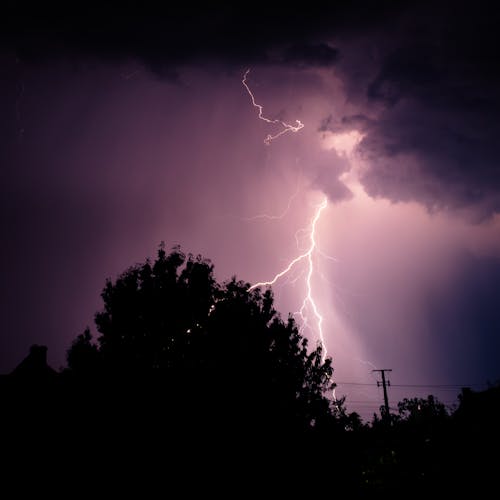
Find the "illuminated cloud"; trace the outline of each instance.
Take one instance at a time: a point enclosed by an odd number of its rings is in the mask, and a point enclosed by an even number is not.
[[[334,150],[338,156],[348,157],[352,155],[363,138],[363,134],[356,130],[347,131],[335,134],[333,133],[325,133],[322,138],[322,148],[329,150]]]

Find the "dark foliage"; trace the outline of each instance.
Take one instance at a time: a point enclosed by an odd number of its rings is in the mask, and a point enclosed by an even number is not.
[[[309,352],[307,340],[301,336],[292,317],[284,322],[274,309],[272,291],[249,290],[249,285],[234,279],[219,285],[214,278],[212,264],[200,256],[185,256],[177,246],[168,255],[162,245],[155,260],[131,267],[114,282],[108,281],[102,293],[104,309],[96,314],[95,321],[100,334],[95,345],[88,330],[78,337],[68,351],[68,376],[82,383],[94,382],[96,391],[112,392],[119,399],[113,403],[119,408],[126,400],[129,412],[142,405],[155,408],[155,419],[160,415],[175,422],[173,428],[188,426],[190,432],[202,429],[245,429],[246,434],[309,432],[335,419],[327,392],[333,388],[331,359],[322,360],[321,347]]]
[[[103,309],[95,315],[99,336],[95,342],[89,329],[75,339],[68,351],[68,368],[58,374],[46,364],[46,347],[35,345],[13,373],[0,379],[4,410],[0,415],[4,452],[11,464],[23,464],[23,470],[44,470],[44,450],[56,449],[57,470],[80,476],[90,462],[97,471],[119,470],[119,485],[124,486],[124,474],[145,481],[157,491],[190,490],[195,483],[206,491],[233,493],[245,486],[250,494],[298,494],[304,487],[309,497],[326,491],[345,492],[356,498],[369,495],[402,496],[411,486],[411,495],[455,495],[469,489],[481,494],[494,487],[498,462],[495,455],[499,442],[500,393],[498,386],[479,393],[464,388],[458,409],[451,414],[435,397],[405,399],[398,404],[398,414],[382,420],[376,418],[370,426],[362,424],[358,414],[347,414],[342,400],[333,405],[328,396],[333,386],[331,359],[322,360],[321,348],[310,351],[291,316],[284,322],[274,309],[271,290],[262,291],[234,279],[220,285],[214,278],[212,263],[198,256],[185,255],[177,247],[168,255],[161,246],[156,259],[130,268],[103,288]]]

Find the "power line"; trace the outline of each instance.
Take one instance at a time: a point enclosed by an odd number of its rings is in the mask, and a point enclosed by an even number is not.
[[[368,383],[350,382],[335,382],[338,386],[339,384],[344,385],[349,385],[366,386],[374,386],[377,384],[373,383]]]
[[[487,384],[474,383],[476,384],[391,384],[391,387],[399,387],[422,388],[447,388],[451,389],[453,388],[476,387],[483,387]],[[356,382],[348,382],[336,381],[335,383],[338,385],[366,386],[370,386],[375,387],[377,382],[372,383]]]
[[[417,389],[429,391],[444,392],[458,393],[460,392],[459,387],[452,388],[450,387],[446,387],[424,386],[416,386],[418,387],[412,386],[401,385],[395,386],[397,385],[392,385],[390,386],[394,388],[394,390],[400,390],[410,389],[417,390]]]
[[[459,388],[475,386],[483,386],[486,384],[392,384],[391,387],[411,387],[444,388]]]

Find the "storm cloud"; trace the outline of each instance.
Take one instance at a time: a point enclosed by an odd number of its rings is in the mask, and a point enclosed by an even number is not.
[[[207,7],[160,7],[154,4],[131,2],[95,6],[87,3],[70,7],[21,9],[15,2],[7,2],[0,27],[0,42],[5,50],[12,50],[23,60],[43,60],[56,57],[68,59],[77,65],[79,59],[94,58],[104,61],[136,61],[160,76],[177,81],[183,67],[190,64],[215,65],[241,70],[242,66],[254,64],[292,67],[296,69],[328,68],[341,78],[348,90],[348,98],[359,105],[358,117],[367,116],[363,123],[354,123],[352,116],[339,119],[332,129],[361,128],[365,135],[358,148],[369,164],[361,180],[369,195],[397,201],[419,201],[431,210],[465,210],[478,221],[500,211],[500,169],[498,165],[496,140],[499,134],[500,86],[498,14],[486,4],[459,2],[359,2],[335,3],[326,6],[308,5],[307,9],[255,4],[249,9],[228,6],[217,9]]]
[[[419,201],[431,210],[459,210],[478,221],[500,212],[500,164],[498,156],[498,139],[500,132],[500,83],[498,14],[484,4],[438,3],[432,7],[411,7],[388,23],[389,31],[373,30],[365,40],[351,40],[344,45],[347,53],[356,52],[356,64],[347,60],[340,70],[352,93],[350,97],[360,105],[362,112],[356,116],[345,116],[334,124],[326,118],[322,125],[323,129],[357,129],[366,134],[358,149],[366,161],[367,168],[361,180],[369,195],[397,201]]]

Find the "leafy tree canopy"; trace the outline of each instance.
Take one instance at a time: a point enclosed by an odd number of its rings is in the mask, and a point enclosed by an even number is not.
[[[426,398],[406,398],[402,401],[398,403],[398,410],[399,416],[403,421],[418,422],[425,422],[437,419],[445,419],[448,415],[445,405],[432,395],[430,395]]]
[[[222,284],[215,281],[212,263],[200,256],[186,255],[176,246],[168,255],[162,244],[154,262],[148,261],[129,268],[114,281],[108,280],[102,293],[103,309],[95,315],[95,323],[100,334],[95,345],[88,330],[74,341],[68,352],[69,372],[76,377],[87,377],[92,374],[102,379],[144,381],[150,387],[160,384],[163,392],[178,407],[182,399],[185,409],[215,408],[218,414],[245,415],[270,424],[309,428],[331,420],[333,414],[339,412],[338,407],[332,408],[329,396],[333,386],[331,379],[333,371],[330,357],[323,361],[321,346],[309,351],[307,339],[301,335],[291,315],[285,322],[273,307],[272,290],[249,289],[250,285],[234,278]]]

